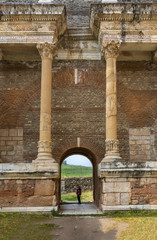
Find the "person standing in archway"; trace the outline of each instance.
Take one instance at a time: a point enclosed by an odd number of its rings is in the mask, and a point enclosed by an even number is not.
[[[81,197],[82,191],[80,186],[78,186],[76,193],[79,205],[80,203],[81,205]]]

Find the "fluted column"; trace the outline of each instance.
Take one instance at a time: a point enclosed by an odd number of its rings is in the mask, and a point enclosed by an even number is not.
[[[45,43],[43,44],[39,44],[38,43],[37,48],[41,56],[42,62],[41,83],[41,93],[40,114],[40,138],[38,144],[38,156],[37,160],[42,159],[47,160],[45,159],[51,160],[55,162],[55,161],[52,157],[52,148],[51,127],[51,95],[52,87],[51,89],[52,75],[52,62],[55,50],[55,45],[53,44]]]
[[[117,138],[117,86],[116,65],[116,60],[118,56],[119,52],[120,42],[111,41],[109,42],[104,42],[103,47],[103,51],[106,61],[106,153],[105,157],[102,161],[117,159],[115,158],[120,158],[119,149],[119,142]]]

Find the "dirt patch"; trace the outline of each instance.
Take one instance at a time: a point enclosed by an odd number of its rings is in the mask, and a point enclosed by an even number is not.
[[[74,216],[76,217],[68,217],[54,218],[53,221],[54,224],[58,225],[58,229],[57,227],[53,232],[53,238],[51,239],[60,240],[78,240],[83,239],[90,240],[94,239],[105,240],[116,240],[116,238],[120,236],[121,232],[125,231],[126,229],[129,225],[124,223],[119,222],[115,220],[105,217],[78,217]]]

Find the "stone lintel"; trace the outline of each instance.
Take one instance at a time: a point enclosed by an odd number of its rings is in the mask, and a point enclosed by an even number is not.
[[[131,169],[127,168],[125,169],[110,169],[100,170],[99,175],[100,178],[157,178],[157,167],[156,169],[146,168],[135,168]]]
[[[58,172],[55,170],[51,171],[43,171],[27,172],[0,172],[0,180],[13,180],[32,179],[36,180],[34,179],[58,179]]]
[[[142,177],[149,176],[153,177],[157,177],[157,162],[155,161],[137,162],[129,162],[122,159],[120,159],[120,160],[108,162],[101,162],[99,165],[99,176],[100,178],[107,177],[138,177],[136,176]]]
[[[58,170],[58,164],[52,163],[52,166],[48,160],[47,164],[46,166],[45,161],[42,160],[42,162],[34,161],[34,163],[17,163],[19,164],[13,163],[4,163],[0,164],[0,179],[41,179],[54,178],[58,178],[59,175]]]
[[[10,35],[5,35],[5,32],[2,37],[1,35],[0,38],[0,43],[3,44],[29,44],[27,45],[31,44],[31,45],[39,43],[46,43],[44,42],[51,43],[56,42],[56,37],[54,33],[54,36],[51,32],[51,34],[46,34],[42,36],[34,35],[36,34],[29,36],[27,32],[24,36],[20,36],[22,35],[16,32],[12,33],[14,34],[10,33]]]

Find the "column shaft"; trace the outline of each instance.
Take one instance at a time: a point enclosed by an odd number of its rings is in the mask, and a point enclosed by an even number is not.
[[[54,160],[52,157],[52,149],[51,128],[51,93],[52,89],[51,85],[52,79],[52,62],[55,46],[52,44],[45,43],[43,44],[38,44],[37,47],[41,56],[42,60],[42,64],[41,83],[41,95],[40,116],[40,138],[38,144],[38,160],[42,159],[46,160],[44,159]]]
[[[42,68],[41,87],[41,96],[40,115],[40,141],[45,141],[43,140],[51,141],[51,90],[52,72],[52,59],[48,58],[43,58],[42,61]]]
[[[119,48],[120,44],[113,41],[104,44],[104,50],[106,61],[106,151],[105,160],[108,159],[113,159],[120,158],[119,151],[119,142],[117,138],[117,90],[116,61],[119,52]]]
[[[116,82],[116,59],[114,58],[108,58],[106,61],[106,139],[117,139],[117,99]]]

